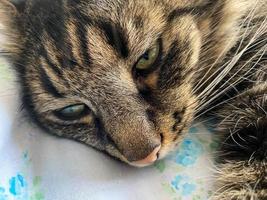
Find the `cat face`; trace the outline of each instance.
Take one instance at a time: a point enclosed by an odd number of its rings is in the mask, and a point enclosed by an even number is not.
[[[19,6],[13,21],[18,33],[17,37],[20,47],[13,59],[22,87],[22,96],[24,105],[36,122],[43,128],[56,135],[80,141],[134,166],[142,166],[150,164],[163,157],[178,145],[193,119],[198,101],[194,92],[195,77],[197,73],[201,42],[201,34],[193,14],[197,7],[189,2],[177,1],[168,1],[160,2],[155,0],[141,1],[137,0],[131,1],[92,0],[86,1],[35,0]]]

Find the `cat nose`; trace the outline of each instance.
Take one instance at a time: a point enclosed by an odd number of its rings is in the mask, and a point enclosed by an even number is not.
[[[141,167],[149,165],[155,162],[158,158],[158,154],[161,148],[161,145],[158,146],[146,157],[144,159],[132,162],[131,164],[138,167]]]

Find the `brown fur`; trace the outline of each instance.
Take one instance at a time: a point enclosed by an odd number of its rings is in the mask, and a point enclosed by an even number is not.
[[[267,151],[265,144],[267,118],[266,83],[266,44],[267,26],[266,22],[267,4],[266,0],[251,1],[247,0],[191,0],[167,0],[163,1],[149,0],[120,1],[102,0],[79,1],[57,0],[27,0],[25,4],[13,4],[5,0],[0,0],[0,15],[4,28],[3,33],[9,37],[3,48],[14,65],[22,86],[22,98],[27,111],[40,126],[54,134],[83,142],[130,164],[134,161],[142,159],[158,145],[162,144],[158,158],[162,158],[179,144],[193,121],[198,118],[213,113],[219,121],[217,129],[222,139],[217,188],[213,199],[267,199],[264,155]],[[134,64],[158,40],[162,45],[161,59],[149,74],[142,76],[135,74]],[[54,111],[78,103],[84,103],[91,109],[90,113],[78,120],[64,121],[55,116]],[[245,138],[246,146],[245,150],[237,137]],[[257,138],[256,146],[249,138]],[[252,154],[256,159],[251,160]],[[221,191],[225,195],[218,195]]]

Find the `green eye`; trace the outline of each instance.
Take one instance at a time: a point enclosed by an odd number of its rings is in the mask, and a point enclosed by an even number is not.
[[[143,54],[135,66],[136,69],[139,70],[145,70],[150,69],[157,60],[159,56],[160,52],[160,43],[158,42],[150,48],[145,54]]]
[[[60,118],[64,120],[76,120],[88,114],[89,109],[88,108],[85,104],[78,104],[76,105],[72,105],[64,108],[60,110],[56,111],[56,115]]]

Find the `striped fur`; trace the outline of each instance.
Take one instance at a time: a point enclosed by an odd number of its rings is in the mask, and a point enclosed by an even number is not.
[[[56,135],[73,139],[85,143],[127,163],[141,159],[150,152],[155,142],[161,140],[161,148],[158,158],[162,158],[179,144],[193,121],[203,117],[216,118],[218,122],[217,127],[221,143],[218,156],[218,174],[213,199],[234,199],[238,200],[251,199],[267,199],[266,171],[267,99],[267,57],[266,53],[267,19],[267,0],[261,0],[167,0],[163,1],[149,0],[26,0],[13,3],[8,0],[0,0],[0,17],[2,21],[2,32],[7,38],[1,49],[3,55],[10,59],[18,75],[22,88],[22,100],[26,109],[34,121],[43,128]],[[161,54],[155,65],[149,72],[141,75],[136,73],[134,66],[137,61],[157,40],[161,46]],[[82,102],[92,110],[86,116],[74,121],[64,121],[54,114],[54,110]]]

